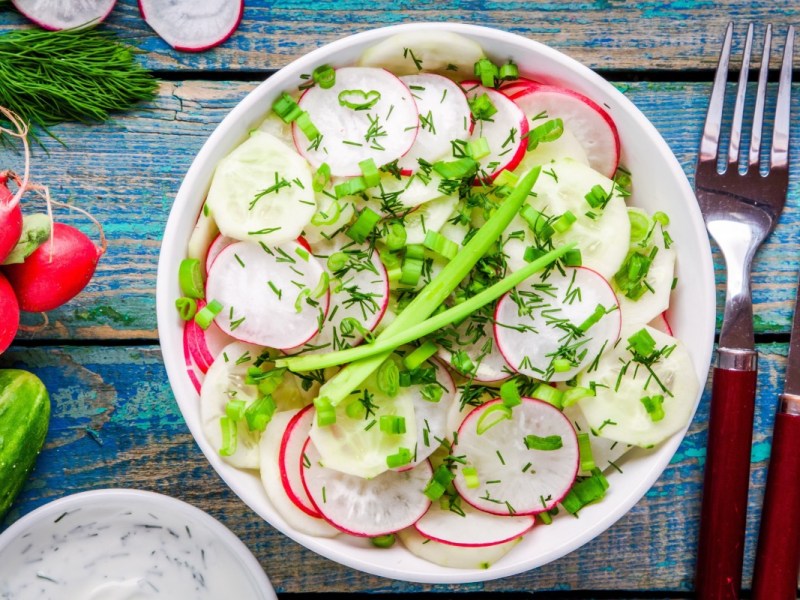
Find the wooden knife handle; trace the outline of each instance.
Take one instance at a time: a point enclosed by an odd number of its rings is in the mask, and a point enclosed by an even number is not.
[[[798,573],[800,566],[800,414],[790,414],[780,411],[776,416],[765,496],[763,506],[753,584],[753,600],[793,600],[797,597]]]
[[[696,572],[697,600],[738,600],[740,595],[750,468],[751,445],[757,374],[755,370],[737,370],[714,368],[700,527],[700,536]]]

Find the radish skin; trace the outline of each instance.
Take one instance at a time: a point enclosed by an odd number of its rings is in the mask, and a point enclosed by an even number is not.
[[[0,315],[3,315],[0,319],[0,355],[9,347],[17,332],[19,326],[20,314],[18,302],[10,283],[1,273],[0,276]]]
[[[15,291],[21,310],[31,312],[49,311],[66,303],[86,287],[94,273],[103,249],[96,247],[87,236],[75,228],[61,223],[55,223],[50,241],[41,246],[35,251],[21,264],[7,265],[3,269]]]
[[[4,202],[3,196],[7,189],[0,179],[0,264],[7,258],[21,237],[23,220],[21,211],[19,205],[10,206]]]

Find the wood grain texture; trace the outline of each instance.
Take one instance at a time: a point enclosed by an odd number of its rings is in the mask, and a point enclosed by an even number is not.
[[[50,185],[57,198],[72,201],[93,213],[104,225],[110,246],[91,285],[76,299],[50,314],[51,324],[37,333],[20,333],[20,339],[73,339],[94,340],[117,339],[157,340],[154,299],[158,255],[164,226],[174,197],[193,158],[219,121],[257,84],[245,82],[184,81],[179,83],[163,82],[155,104],[97,126],[63,125],[54,129],[67,147],[46,140],[49,156],[37,148],[33,161],[33,177]],[[800,169],[796,160],[792,163],[790,195],[778,228],[759,253],[755,262],[753,279],[757,333],[788,332],[795,292],[800,248],[797,233],[800,222]],[[620,83],[616,84],[654,124],[673,150],[691,181],[709,90],[705,83]],[[84,225],[87,232],[92,231],[85,218],[59,210],[60,219]],[[19,158],[0,148],[0,163],[5,167],[19,165]],[[718,283],[723,279],[720,255],[715,255]],[[800,120],[794,119],[792,136],[800,140]],[[800,85],[793,110],[800,115]],[[27,315],[26,323],[39,323],[39,315]],[[25,210],[42,210],[35,202],[25,205]],[[718,306],[725,296],[719,287]]]
[[[104,26],[128,39],[134,45],[147,52],[141,60],[149,69],[177,71],[258,71],[281,67],[310,50],[354,33],[377,27],[424,21],[468,23],[492,27],[522,35],[549,45],[594,68],[639,71],[679,71],[715,68],[721,38],[728,20],[743,24],[752,21],[762,26],[772,21],[783,35],[782,23],[797,23],[800,6],[794,2],[772,2],[768,0],[635,0],[586,0],[575,2],[556,0],[541,2],[488,0],[458,0],[403,2],[359,0],[308,2],[304,0],[288,0],[277,3],[265,0],[247,0],[243,21],[234,36],[218,48],[202,53],[176,53],[149,28],[139,14],[135,0],[120,0]],[[0,32],[26,24],[26,20],[14,11],[0,9]]]
[[[548,566],[509,579],[465,586],[429,586],[397,582],[369,576],[338,565],[308,551],[265,524],[224,486],[193,442],[171,394],[158,347],[147,345],[139,347],[88,347],[50,346],[35,348],[14,348],[0,358],[0,367],[26,367],[41,376],[52,394],[53,416],[46,447],[31,478],[5,524],[48,501],[69,493],[103,487],[131,487],[168,493],[205,509],[232,529],[256,554],[279,592],[330,591],[416,592],[420,591],[649,590],[688,591],[692,589],[708,411],[708,389],[686,438],[661,478],[629,514],[587,546]],[[753,446],[744,585],[749,588],[761,498],[763,491],[776,396],[783,375],[786,345],[771,344],[759,346],[762,355]]]

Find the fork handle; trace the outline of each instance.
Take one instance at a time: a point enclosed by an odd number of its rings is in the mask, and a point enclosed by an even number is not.
[[[775,421],[767,482],[762,513],[753,584],[753,600],[793,600],[797,597],[798,573],[800,566],[800,397],[784,395]]]
[[[700,536],[696,572],[697,600],[738,600],[740,595],[750,468],[750,461],[757,372],[755,359],[757,355],[753,352],[750,368],[745,370],[718,367],[714,369],[700,527]]]

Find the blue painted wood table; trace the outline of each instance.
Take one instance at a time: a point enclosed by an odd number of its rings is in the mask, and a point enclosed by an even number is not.
[[[545,591],[555,597],[683,597],[692,591],[708,408],[707,394],[685,440],[662,477],[626,517],[585,547],[543,568],[506,579],[467,586],[425,586],[386,580],[341,567],[299,546],[262,521],[227,489],[195,445],[172,396],[158,345],[154,305],[156,267],[162,233],[172,201],[191,160],[213,128],[258,82],[296,57],[327,42],[374,26],[426,20],[467,22],[497,27],[547,43],[593,68],[615,84],[654,122],[691,178],[702,121],[724,26],[727,21],[773,23],[782,31],[800,19],[800,4],[765,0],[602,0],[537,2],[450,0],[393,3],[373,0],[326,2],[248,0],[241,28],[223,46],[198,55],[172,51],[141,20],[134,0],[121,0],[104,27],[121,35],[143,51],[139,59],[161,79],[157,101],[95,126],[66,124],[53,129],[64,145],[47,142],[49,156],[37,149],[34,158],[38,179],[49,183],[58,197],[76,199],[104,223],[110,246],[92,283],[80,297],[50,314],[50,325],[34,333],[22,334],[0,361],[0,365],[31,369],[44,380],[52,395],[53,413],[50,433],[33,475],[1,528],[45,502],[77,491],[118,486],[155,490],[176,496],[203,508],[229,526],[255,552],[280,593],[324,592]],[[779,226],[756,258],[754,278],[758,342],[762,358],[752,460],[752,478],[744,585],[749,586],[760,505],[766,471],[775,398],[781,384],[800,252],[800,199],[798,161],[793,160],[789,201]],[[0,33],[27,25],[14,10],[0,8]],[[794,118],[794,140],[800,140],[800,119]]]

